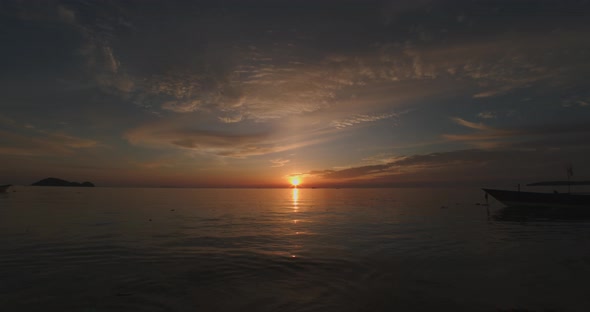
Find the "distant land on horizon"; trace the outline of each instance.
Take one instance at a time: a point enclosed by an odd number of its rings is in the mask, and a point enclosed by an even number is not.
[[[72,182],[57,178],[55,178],[49,177],[51,178],[46,178],[32,184],[30,185],[35,186],[59,186],[80,187],[94,187],[96,186],[92,183],[87,181],[81,183],[77,182]]]

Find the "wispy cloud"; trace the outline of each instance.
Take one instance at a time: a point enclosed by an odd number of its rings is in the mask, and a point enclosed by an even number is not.
[[[582,143],[590,132],[590,126],[581,123],[571,124],[557,124],[541,126],[517,127],[503,129],[495,128],[479,123],[473,123],[457,117],[451,119],[458,124],[477,131],[475,133],[463,134],[445,134],[441,136],[448,140],[465,142],[481,148],[517,148],[520,146],[531,146],[531,141],[541,142],[534,137],[554,138],[544,142],[564,140],[562,142],[571,142],[573,138],[578,144]],[[548,148],[552,145],[541,145],[537,144],[535,148]],[[563,147],[563,144],[558,145]]]
[[[325,142],[327,137],[297,134],[290,135],[278,134],[271,129],[267,130],[248,133],[243,132],[217,131],[204,130],[176,121],[168,120],[141,126],[125,133],[124,138],[134,145],[156,148],[171,148],[182,149],[217,156],[239,158],[276,153]]]
[[[187,113],[196,111],[199,107],[201,103],[199,100],[192,100],[187,102],[175,101],[169,101],[162,104],[162,109],[171,111],[179,113]]]
[[[568,77],[567,72],[573,69],[559,65],[564,61],[559,47],[580,45],[578,37],[569,33],[539,34],[534,33],[521,37],[511,34],[501,34],[476,40],[456,41],[448,45],[426,44],[436,36],[443,36],[439,29],[430,29],[426,24],[411,27],[413,36],[403,43],[384,41],[372,45],[360,53],[351,53],[346,50],[310,50],[306,37],[290,38],[274,42],[242,41],[221,42],[209,47],[214,53],[199,50],[195,45],[193,54],[182,54],[183,49],[177,49],[185,59],[152,58],[153,70],[138,67],[142,62],[131,62],[124,55],[135,50],[124,43],[114,44],[114,37],[132,27],[126,16],[101,16],[95,20],[84,20],[77,18],[76,10],[61,5],[56,9],[60,19],[75,26],[86,39],[79,52],[86,58],[88,67],[101,87],[118,94],[147,109],[184,114],[198,113],[211,115],[222,123],[238,123],[246,121],[268,122],[293,116],[327,111],[348,110],[342,103],[356,96],[359,102],[365,102],[374,89],[387,90],[391,98],[395,87],[414,87],[428,93],[419,83],[427,81],[441,84],[447,82],[446,88],[468,88],[476,99],[488,98],[540,83],[554,83]],[[391,107],[393,101],[385,101],[371,109],[349,110],[347,116],[331,121],[338,128],[395,117],[392,113],[382,113]],[[406,11],[406,7],[417,8],[421,5],[405,6],[393,5],[391,12]],[[534,57],[539,50],[553,51],[545,57]],[[423,98],[423,93],[415,92],[409,102]],[[153,54],[159,56],[161,47],[153,47]],[[195,30],[204,21],[195,20]],[[388,21],[397,14],[386,13]],[[141,35],[143,29],[133,29]],[[582,100],[574,103],[588,103]]]
[[[67,7],[63,5],[58,5],[57,10],[59,18],[63,21],[67,23],[74,23],[76,20],[76,14],[74,11]]]
[[[368,122],[372,122],[385,119],[396,118],[399,116],[395,113],[386,113],[384,114],[376,114],[372,115],[364,114],[358,114],[348,118],[340,120],[335,120],[331,122],[331,125],[339,129],[341,129],[359,124]]]
[[[483,111],[485,112],[480,112],[478,115],[479,118],[486,119],[493,119],[497,117],[496,113],[488,111]]]
[[[482,155],[487,155],[487,152],[476,150],[461,151],[442,153],[436,153],[421,155],[416,155],[405,157],[400,157],[395,160],[385,163],[352,167],[338,170],[330,169],[309,171],[304,174],[317,177],[327,180],[337,181],[368,180],[377,179],[383,176],[404,176],[410,174],[416,174],[433,170],[436,168],[447,168],[451,166],[457,166],[464,165],[468,163],[483,163],[487,159]]]
[[[278,159],[273,159],[269,161],[273,164],[272,165],[271,167],[282,167],[286,165],[286,164],[290,162],[290,160],[289,159],[277,158]]]
[[[27,122],[21,122],[5,116],[0,115],[0,141],[3,145],[0,149],[0,154],[9,155],[36,156],[59,155],[71,155],[77,150],[88,149],[106,146],[95,140],[74,136],[62,131],[48,130],[39,127]]]
[[[243,118],[243,116],[241,115],[236,115],[232,116],[222,116],[218,117],[219,120],[224,123],[235,123],[240,122]]]
[[[478,123],[470,122],[461,118],[456,117],[452,117],[454,118],[451,118],[454,122],[458,124],[472,129],[488,131],[486,130],[493,130],[493,128],[487,126],[481,123]]]
[[[366,165],[337,170],[333,169],[317,170],[301,173],[311,179],[314,178],[317,185],[338,185],[411,186],[441,184],[481,183],[481,178],[498,183],[505,183],[509,181],[528,179],[532,181],[536,179],[547,179],[539,174],[561,174],[564,159],[576,162],[583,161],[583,153],[571,154],[572,149],[582,149],[588,153],[589,147],[577,145],[566,149],[547,149],[542,152],[532,149],[486,150],[470,149],[428,154],[419,154],[405,157],[386,163],[375,165]]]
[[[26,131],[28,132],[16,131],[14,129],[11,131],[0,130],[0,142],[2,142],[2,147],[0,147],[0,154],[7,155],[32,156],[47,156],[51,155],[58,156],[73,155],[77,150],[93,148],[102,146],[95,140],[81,138],[58,132],[36,131]]]
[[[583,96],[577,95],[575,96],[570,96],[570,97],[563,100],[561,104],[563,108],[564,107],[570,108],[571,107],[590,107],[590,96],[585,97]]]
[[[487,126],[482,123],[475,123],[456,117],[451,118],[455,123],[473,130],[477,130],[477,132],[468,134],[443,134],[442,137],[448,140],[466,142],[476,147],[485,149],[496,148],[507,145],[506,139],[522,133],[518,130],[505,130],[497,129]]]

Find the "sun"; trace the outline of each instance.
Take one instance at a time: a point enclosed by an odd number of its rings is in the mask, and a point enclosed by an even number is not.
[[[293,187],[297,187],[301,182],[300,178],[298,177],[292,177],[290,180],[290,182]]]

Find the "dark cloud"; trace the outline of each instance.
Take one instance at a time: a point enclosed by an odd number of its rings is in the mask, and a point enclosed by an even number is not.
[[[9,118],[0,115],[0,155],[44,157],[51,156],[61,156],[74,155],[79,150],[100,147],[104,147],[104,145],[92,139],[78,137],[61,131],[53,131],[37,128],[33,125],[29,124],[23,124]]]
[[[548,149],[540,150],[523,148],[519,149],[499,150],[484,150],[472,149],[401,157],[397,160],[385,164],[361,166],[338,170],[317,170],[304,173],[305,175],[320,177],[317,185],[366,186],[408,186],[431,185],[451,185],[456,182],[465,185],[472,185],[486,181],[492,181],[496,183],[505,183],[511,181],[541,180],[550,177],[561,178],[564,164],[583,162],[584,154],[590,153],[590,146],[580,146],[567,149]],[[582,176],[590,174],[586,167],[581,169],[578,175]]]
[[[452,118],[458,124],[477,131],[475,133],[463,134],[444,134],[443,138],[453,141],[461,141],[481,147],[498,148],[509,148],[523,146],[542,148],[552,148],[556,142],[560,147],[569,144],[578,145],[587,143],[586,139],[590,133],[590,124],[586,123],[558,124],[548,124],[523,127],[515,127],[503,129],[489,127],[481,123],[475,123],[464,120],[460,118]],[[540,141],[538,137],[545,137]]]

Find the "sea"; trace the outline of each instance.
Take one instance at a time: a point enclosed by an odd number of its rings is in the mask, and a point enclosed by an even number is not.
[[[486,206],[483,192],[479,188],[315,189],[220,189],[17,187],[0,196],[0,311],[78,311],[82,312],[125,311],[590,311],[590,218],[540,214],[511,210],[492,200]]]

